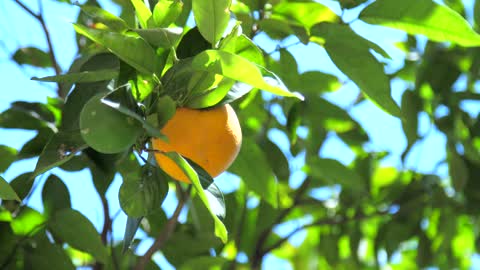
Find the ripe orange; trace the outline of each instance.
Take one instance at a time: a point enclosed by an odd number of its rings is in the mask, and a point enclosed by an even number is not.
[[[190,159],[199,165],[209,173],[212,177],[216,177],[227,169],[235,159],[240,149],[242,138],[241,128],[235,112],[231,106],[227,104],[210,109],[200,109],[178,108],[175,114],[162,129],[162,133],[168,137],[169,142],[156,138],[152,139],[153,147],[156,150],[155,155],[157,162],[162,169],[174,179],[188,183],[190,183],[189,179],[174,161],[159,151],[166,152],[174,151]]]

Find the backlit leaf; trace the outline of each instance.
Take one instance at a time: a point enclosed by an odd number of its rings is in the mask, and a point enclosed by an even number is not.
[[[192,0],[192,8],[196,24],[200,32],[204,38],[212,44],[215,44],[219,41],[226,29],[230,18],[230,13],[229,8],[232,0]]]
[[[75,73],[69,73],[61,75],[51,76],[39,78],[35,77],[32,77],[32,80],[42,81],[49,82],[57,82],[69,84],[77,83],[94,82],[109,80],[114,78],[118,76],[118,70],[112,69],[105,70],[91,71],[86,71]]]
[[[407,0],[403,1],[389,0],[383,0],[374,2],[362,11],[359,18],[368,23],[376,24],[403,30],[410,34],[422,34],[435,41],[449,41],[464,46],[480,46],[480,35],[474,31],[468,23],[463,17],[446,6],[437,3],[431,0]]]
[[[274,78],[271,83],[264,79],[260,70],[259,67],[242,57],[228,52],[223,51],[207,50],[194,57],[192,64],[192,67],[197,70],[202,70],[222,75],[229,78],[242,82],[263,90],[271,92],[276,95],[292,97],[303,98],[299,93],[293,93],[286,89],[278,78]]]
[[[339,69],[357,84],[360,89],[368,98],[385,111],[395,116],[400,116],[400,109],[391,96],[390,89],[390,83],[388,77],[385,75],[383,65],[377,61],[373,55],[368,51],[371,49],[370,42],[359,36],[346,25],[330,24],[322,24],[315,26],[312,30],[312,34],[325,39],[324,46],[327,52]]]
[[[156,54],[152,47],[140,37],[101,30],[91,29],[78,24],[73,24],[74,28],[76,32],[107,48],[114,54],[140,72],[149,74],[159,72],[163,64],[159,62]]]

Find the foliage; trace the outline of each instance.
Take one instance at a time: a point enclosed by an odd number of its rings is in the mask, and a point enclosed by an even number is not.
[[[0,114],[0,128],[36,131],[36,136],[19,149],[1,144],[0,172],[4,172],[13,164],[27,158],[37,158],[37,166],[13,179],[0,178],[0,269],[73,269],[84,265],[99,269],[158,269],[151,256],[159,250],[174,267],[182,269],[260,269],[268,254],[286,260],[296,269],[371,269],[388,266],[394,269],[413,269],[433,266],[442,269],[464,269],[469,267],[479,244],[480,162],[480,117],[464,107],[465,102],[474,102],[479,108],[480,35],[475,31],[480,24],[480,2],[476,0],[472,18],[467,17],[462,0],[448,0],[443,4],[430,0],[333,1],[328,5],[308,0],[189,0],[113,1],[122,9],[118,17],[91,0],[78,4],[79,16],[74,24],[79,52],[67,71],[61,72],[44,18],[56,15],[36,11],[19,0],[13,1],[42,26],[47,38],[48,50],[30,46],[10,52],[12,60],[20,65],[55,72],[52,76],[31,79],[56,83],[57,95],[42,103],[16,102]],[[239,156],[229,170],[241,180],[234,190],[224,194],[201,167],[175,152],[165,153],[178,164],[191,181],[192,185],[172,181],[154,162],[149,140],[153,137],[165,137],[160,131],[178,105],[201,109],[231,103],[238,114],[245,138]],[[356,120],[353,110],[365,102],[371,102],[400,121],[408,143],[396,167],[385,165],[385,160],[394,154],[370,150],[368,131]],[[68,171],[89,170],[104,211],[104,226],[99,233],[90,220],[71,206],[70,195],[80,190],[69,190],[65,184],[72,179],[61,179],[49,171],[56,167]],[[427,173],[406,165],[411,151],[428,139],[428,132],[421,131],[420,116],[427,120],[431,130],[437,130],[445,136],[447,157],[436,168],[448,167],[448,176],[437,170]],[[406,39],[395,45],[404,52],[401,67],[385,69],[391,57],[385,48],[369,40],[354,28],[359,23],[372,32],[381,26],[401,30]],[[290,46],[307,46],[318,44],[348,80],[316,70],[300,72],[299,67],[306,61],[291,53]],[[110,214],[106,193],[117,173],[123,180],[117,200],[128,217],[124,239],[113,238],[112,226],[115,216]],[[350,163],[319,155],[331,136],[337,137],[355,153]],[[357,100],[346,109],[327,96],[351,81],[361,90]],[[41,191],[43,213],[29,204],[29,195],[42,179],[48,177]],[[399,105],[392,97],[391,85],[400,81],[405,88]],[[179,201],[172,215],[167,216],[164,202],[169,193]],[[138,249],[139,243],[155,238],[152,246],[142,255]],[[306,232],[299,244],[288,240],[299,232]],[[273,52],[265,51],[269,44],[277,45]],[[137,230],[145,231],[145,238],[134,234]],[[187,216],[179,223],[178,218],[182,210]],[[347,23],[347,14],[355,14],[355,18]],[[279,233],[287,226],[289,233]],[[282,136],[289,141],[280,144]],[[295,165],[300,158],[301,168]]]

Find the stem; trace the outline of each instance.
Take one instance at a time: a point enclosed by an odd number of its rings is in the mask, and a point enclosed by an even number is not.
[[[185,193],[180,189],[180,194],[177,206],[173,214],[167,222],[163,230],[157,237],[152,245],[146,252],[143,256],[140,257],[134,269],[137,270],[143,270],[148,262],[152,259],[151,258],[156,251],[162,248],[174,231],[178,222],[178,218],[185,203],[188,198],[191,188],[191,184]],[[178,188],[181,186],[177,185]]]
[[[58,64],[56,57],[54,53],[53,46],[51,39],[50,34],[43,16],[43,9],[42,2],[38,0],[39,8],[40,12],[37,14],[24,4],[18,0],[14,0],[22,9],[28,13],[37,20],[40,24],[45,35],[46,41],[47,41],[48,51],[49,56],[56,75],[61,75],[61,70]],[[57,83],[58,88],[57,90],[57,94],[61,99],[65,98],[65,94],[62,90],[61,83]]]

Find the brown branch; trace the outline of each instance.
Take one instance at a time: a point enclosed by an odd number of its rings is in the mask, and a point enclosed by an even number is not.
[[[61,70],[56,59],[55,52],[54,54],[53,46],[48,28],[47,29],[46,23],[44,19],[43,13],[43,9],[41,3],[41,1],[38,1],[39,5],[40,12],[41,13],[37,14],[19,0],[14,0],[22,9],[28,13],[37,20],[40,24],[45,35],[46,41],[47,41],[48,51],[49,56],[56,75],[60,75],[61,74]],[[57,83],[58,89],[57,88],[57,93],[58,97],[63,98],[61,99],[65,98],[64,93],[62,89],[61,83]]]
[[[178,218],[182,210],[185,203],[189,196],[191,188],[191,184],[188,188],[186,192],[181,191],[181,186],[177,182],[177,188],[180,192],[180,195],[178,199],[178,204],[173,214],[169,219],[166,224],[163,230],[157,237],[152,245],[146,252],[143,256],[140,257],[135,267],[135,270],[143,270],[148,262],[149,262],[154,253],[158,250],[162,248],[174,231],[178,222]]]

